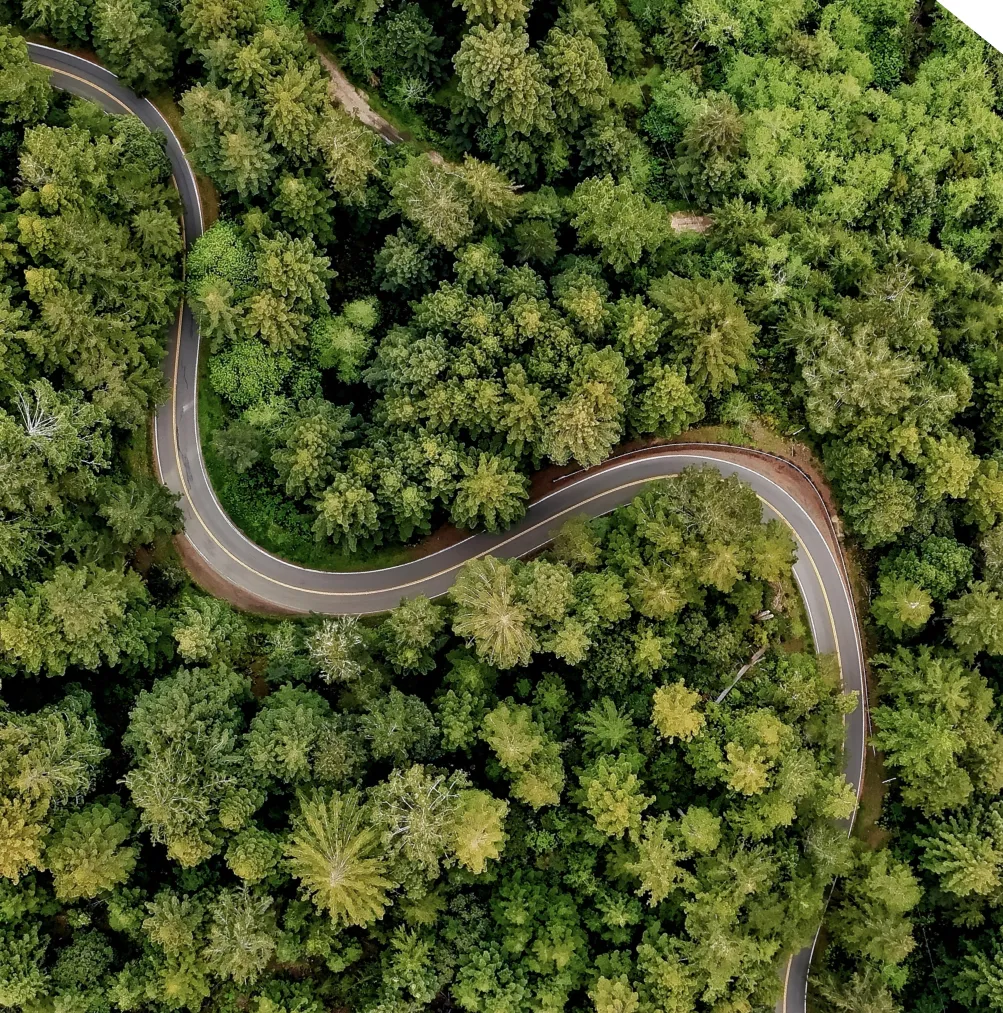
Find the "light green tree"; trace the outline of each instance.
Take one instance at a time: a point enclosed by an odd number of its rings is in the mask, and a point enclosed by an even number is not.
[[[49,578],[9,597],[0,612],[0,651],[28,673],[59,676],[71,665],[93,670],[103,664],[137,663],[149,657],[159,635],[145,586],[139,574],[131,570],[105,569],[94,565],[76,566],[60,565]]]
[[[621,756],[615,758],[601,756],[581,773],[580,782],[583,793],[583,805],[592,816],[599,830],[611,837],[620,838],[626,832],[633,840],[639,836],[643,811],[654,801],[654,796],[646,796],[642,794],[640,781],[629,759]]]
[[[578,184],[568,201],[568,209],[580,243],[598,248],[601,257],[618,273],[641,261],[643,254],[654,252],[670,234],[668,216],[649,200],[626,183],[617,183],[609,176],[587,180]]]
[[[450,597],[457,607],[453,620],[453,632],[474,644],[479,656],[502,669],[528,664],[539,643],[531,627],[531,616],[518,599],[516,582],[511,569],[507,564],[491,556],[470,560],[461,568],[450,591]]]
[[[131,837],[135,817],[115,800],[106,803],[96,802],[68,815],[46,841],[44,867],[52,873],[56,895],[61,901],[95,897],[127,881],[136,864],[138,848],[121,846]]]
[[[501,227],[508,225],[520,210],[523,200],[516,187],[508,177],[494,164],[465,155],[462,163],[457,169],[477,217],[492,226]]]
[[[602,54],[594,40],[584,33],[564,31],[561,27],[554,26],[547,35],[541,50],[541,57],[550,79],[555,117],[563,130],[575,130],[586,116],[597,113],[606,107],[613,82]]]
[[[1000,462],[994,459],[988,459],[981,462],[967,492],[966,503],[968,519],[983,532],[989,531],[1003,515],[1003,471],[1000,466]]]
[[[686,846],[674,835],[671,821],[667,817],[655,818],[649,817],[643,821],[643,829],[635,843],[638,857],[627,866],[628,871],[640,880],[640,885],[636,891],[638,896],[646,896],[649,906],[654,906],[662,902],[676,889],[691,886],[692,876],[682,865],[690,856]]]
[[[978,783],[984,782],[993,794],[1001,777],[994,757],[1000,735],[990,717],[994,708],[993,693],[979,673],[967,669],[961,657],[955,652],[920,647],[914,651],[899,647],[894,654],[876,656],[872,661],[880,678],[884,701],[872,711],[876,729],[875,744],[885,752],[886,764],[898,772],[904,804],[922,809],[928,815],[964,805]]]
[[[124,483],[108,481],[101,489],[98,514],[105,519],[119,541],[126,545],[151,544],[159,534],[171,534],[182,527],[182,516],[177,504],[178,497],[170,492],[158,482],[144,476],[130,479]]]
[[[434,241],[452,251],[470,236],[474,228],[471,202],[460,176],[447,165],[438,163],[425,155],[415,155],[393,177],[391,193],[402,214]]]
[[[932,597],[925,589],[907,579],[887,576],[879,579],[878,585],[879,593],[872,601],[872,610],[875,620],[886,627],[897,636],[901,636],[903,632],[921,629],[933,614]]]
[[[963,969],[959,975],[959,984],[963,983],[975,997],[997,1007],[1003,1003],[1003,951],[996,944],[987,952],[978,952],[970,954],[966,957]]]
[[[46,992],[48,976],[41,966],[47,946],[47,939],[40,935],[38,923],[21,924],[10,921],[0,928],[0,1003],[10,1008],[23,1008]]]
[[[503,701],[487,714],[484,719],[482,735],[505,769],[516,771],[528,765],[535,754],[542,750],[547,741],[543,729],[533,718],[530,708],[524,705],[513,705]]]
[[[22,0],[21,8],[24,19],[34,29],[48,33],[63,45],[86,40],[88,36],[88,26],[91,6],[83,0]]]
[[[680,820],[680,835],[688,848],[700,854],[708,854],[716,850],[722,838],[722,818],[713,815],[707,808],[690,806]]]
[[[347,383],[358,382],[363,365],[372,345],[371,332],[378,322],[379,316],[378,304],[372,299],[361,299],[346,303],[338,316],[322,316],[312,324],[310,333],[311,343],[321,368],[335,368],[340,379]]]
[[[141,692],[130,714],[130,723],[122,742],[134,757],[124,781],[140,814],[142,824],[156,842],[166,844],[168,857],[185,866],[195,866],[219,851],[227,830],[240,830],[264,799],[236,738],[244,723],[241,705],[249,694],[248,680],[219,664],[210,669],[181,670],[156,682],[151,690]]]
[[[652,433],[665,438],[669,438],[678,434],[700,419],[704,413],[703,405],[686,381],[686,368],[666,366],[658,363],[648,363],[644,368],[640,382],[640,389],[635,394],[627,416],[631,429],[638,434]]]
[[[921,442],[922,456],[918,465],[925,485],[925,498],[933,500],[948,497],[955,499],[963,498],[980,466],[980,462],[965,440],[949,432],[940,438],[926,437]]]
[[[220,38],[245,40],[263,23],[264,5],[258,0],[237,0],[233,3],[226,0],[188,0],[181,9],[181,25],[189,44],[196,52],[204,54],[212,42]]]
[[[467,789],[460,793],[454,815],[451,845],[458,862],[473,873],[478,875],[484,872],[488,861],[500,859],[506,838],[504,822],[509,806],[504,800],[494,798],[489,792],[476,789]]]
[[[734,742],[728,742],[725,748],[726,762],[721,762],[720,767],[729,788],[733,791],[749,796],[761,794],[769,784],[769,770],[770,764],[761,745],[757,743],[747,746]]]
[[[192,157],[198,167],[212,177],[222,189],[235,191],[241,198],[250,197],[264,189],[270,180],[276,161],[270,141],[260,128],[257,116],[247,99],[228,88],[200,84],[187,91],[181,99],[183,113],[182,124],[192,143]]]
[[[544,438],[547,456],[557,464],[562,465],[573,459],[586,468],[598,465],[607,458],[622,433],[621,414],[624,406],[601,384],[589,384],[561,399],[556,405],[547,423]]]
[[[983,582],[974,582],[966,594],[947,603],[945,611],[950,621],[949,636],[962,654],[970,658],[983,651],[992,655],[1003,654],[1003,598]]]
[[[223,601],[203,595],[191,595],[184,597],[177,610],[173,632],[180,656],[187,662],[204,662],[216,660],[231,660],[240,655],[247,638],[246,625],[242,617]]]
[[[417,764],[395,768],[387,779],[372,789],[373,823],[380,828],[384,852],[390,857],[392,878],[410,888],[418,887],[440,876],[441,863],[448,855],[455,815],[461,792],[470,781],[462,772],[450,774],[438,769]]]
[[[461,462],[462,476],[457,483],[456,494],[451,507],[451,519],[458,527],[470,529],[481,526],[490,532],[505,528],[523,516],[528,495],[528,480],[512,460],[500,455],[481,453],[475,459]]]
[[[351,438],[353,421],[349,408],[316,398],[312,398],[300,403],[296,410],[275,431],[275,448],[270,456],[287,494],[291,496],[321,495],[331,482],[338,477],[343,448]]]
[[[418,696],[403,693],[394,686],[388,693],[379,695],[367,704],[366,712],[359,720],[359,733],[368,744],[370,754],[377,760],[391,760],[400,767],[409,759],[426,759],[439,739],[438,729],[428,707]]]
[[[386,866],[381,854],[380,834],[365,822],[363,809],[356,793],[341,794],[335,791],[325,798],[320,795],[301,798],[285,851],[290,870],[316,905],[327,912],[335,923],[364,926],[381,917],[387,904],[387,891],[393,885],[385,876]]]
[[[286,172],[282,175],[275,186],[276,196],[272,206],[282,221],[284,228],[293,235],[312,236],[321,244],[330,243],[335,238],[331,220],[334,204],[331,192],[324,184],[311,176]]]
[[[228,868],[237,876],[246,883],[252,884],[260,881],[274,872],[281,858],[283,842],[281,836],[255,827],[250,827],[241,831],[233,837],[227,847],[225,858]]]
[[[362,201],[368,179],[377,172],[380,156],[380,140],[370,129],[339,107],[329,104],[323,111],[317,141],[328,182],[335,192],[352,201]]]
[[[564,770],[557,744],[549,740],[542,726],[534,720],[528,707],[503,701],[485,715],[481,735],[496,755],[503,768],[513,776],[512,795],[534,809],[558,804],[565,780]]]
[[[640,1007],[640,996],[631,988],[626,975],[621,975],[616,978],[602,976],[598,978],[594,987],[588,994],[593,1004],[596,1013],[636,1013]]]
[[[652,724],[657,731],[659,736],[673,742],[677,737],[682,741],[690,741],[701,731],[705,723],[705,716],[696,708],[701,697],[699,693],[686,687],[682,680],[656,688],[652,698]]]
[[[843,981],[830,973],[821,975],[814,981],[816,991],[835,1013],[902,1013],[902,1008],[895,1000],[892,992],[875,968],[866,965],[861,971],[854,971],[847,980]]]
[[[454,0],[453,6],[459,6],[464,10],[468,22],[482,22],[487,24],[506,23],[521,23],[524,19],[529,6],[526,0]]]
[[[30,62],[26,42],[7,27],[1,27],[0,32],[0,122],[9,125],[20,123],[31,126],[43,120],[49,105],[51,93],[48,83],[48,71]]]
[[[16,882],[33,867],[41,867],[44,842],[55,807],[65,807],[73,800],[86,796],[93,786],[99,766],[110,753],[102,744],[89,694],[75,689],[59,702],[29,714],[6,712],[0,716],[0,875]]]
[[[300,65],[289,63],[283,71],[266,82],[261,92],[260,99],[263,110],[263,124],[277,145],[284,149],[287,158],[292,161],[307,162],[312,154],[322,121],[322,113],[328,101],[323,71],[318,62],[310,61]]]
[[[834,909],[831,922],[833,934],[841,946],[851,954],[885,964],[896,964],[904,960],[916,945],[908,915],[918,904],[922,896],[921,888],[908,864],[892,856],[888,850],[863,854],[858,858],[858,868],[852,880],[853,889],[845,892],[843,901]]]
[[[657,352],[664,336],[665,324],[662,314],[656,309],[647,305],[640,295],[630,296],[624,295],[614,305],[612,311],[612,334],[617,347],[628,361],[637,362],[646,360]]]

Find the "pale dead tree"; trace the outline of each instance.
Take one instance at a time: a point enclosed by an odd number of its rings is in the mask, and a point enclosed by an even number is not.
[[[48,457],[56,455],[67,459],[67,466],[82,467],[95,467],[98,463],[92,456],[82,456],[77,460],[74,455],[89,448],[87,439],[80,434],[92,425],[82,414],[82,404],[73,402],[60,404],[51,388],[42,384],[36,384],[30,387],[23,387],[16,393],[15,402],[23,427],[31,445]],[[57,450],[45,449],[54,444]]]
[[[386,826],[390,838],[404,835],[421,839],[427,835],[431,827],[437,827],[454,808],[459,794],[455,775],[448,778],[444,775],[437,775],[432,779],[417,783],[411,782],[408,791],[378,802],[377,808]]]
[[[55,174],[48,166],[44,160],[39,158],[31,151],[29,147],[25,147],[20,154],[19,163],[19,171],[17,180],[26,189],[40,190],[49,183],[54,182]]]
[[[888,302],[898,302],[914,285],[914,274],[910,266],[899,262],[894,262],[877,281],[864,286],[862,290],[865,297],[882,300]]]
[[[8,731],[9,741],[21,747],[24,760],[14,772],[11,782],[12,788],[33,801],[46,799],[58,805],[81,800],[93,786],[95,769],[109,755],[109,751],[100,745],[93,718],[80,718],[81,733],[72,735],[67,732],[66,714],[45,715],[29,736],[12,729]]]
[[[317,665],[324,680],[328,682],[349,682],[355,679],[363,672],[363,641],[357,618],[352,616],[340,616],[324,621],[309,640],[309,654]]]
[[[34,440],[50,441],[58,434],[62,421],[58,416],[44,405],[37,391],[31,391],[31,398],[23,388],[16,396],[16,403],[27,435]]]
[[[430,90],[430,86],[427,80],[418,76],[410,75],[401,79],[396,89],[399,100],[404,107],[409,109],[427,100]]]
[[[210,739],[201,729],[193,734],[166,744],[153,743],[143,763],[129,772],[121,782],[128,787],[137,806],[145,812],[150,823],[151,837],[160,843],[167,843],[171,831],[180,827],[188,831],[207,826],[226,795],[239,785],[234,740],[232,734]]]

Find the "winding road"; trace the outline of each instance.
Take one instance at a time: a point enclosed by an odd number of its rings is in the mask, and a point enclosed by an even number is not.
[[[654,454],[629,457],[565,482],[531,505],[523,521],[505,534],[477,534],[428,556],[388,569],[341,573],[303,568],[269,554],[244,536],[224,512],[211,487],[202,458],[197,407],[199,332],[188,306],[182,306],[164,368],[171,395],[155,418],[154,451],[162,482],[181,496],[187,542],[217,579],[279,610],[303,613],[358,614],[385,612],[407,595],[439,595],[449,587],[458,568],[468,559],[488,552],[519,557],[544,546],[562,520],[575,513],[602,514],[630,500],[644,483],[673,475],[694,464],[710,464],[726,475],[736,475],[756,492],[763,504],[764,517],[778,517],[792,532],[799,550],[793,573],[803,596],[817,651],[838,655],[845,691],[859,691],[861,703],[845,720],[845,775],[861,795],[866,741],[866,690],[862,644],[846,576],[839,553],[798,499],[754,464],[737,463],[726,451],[712,448],[667,448]],[[184,235],[189,246],[203,231],[202,212],[196,180],[177,136],[155,106],[122,86],[114,75],[89,60],[45,46],[28,44],[32,61],[49,69],[54,87],[94,100],[111,112],[136,114],[149,128],[163,134],[183,207]],[[814,943],[793,956],[782,972],[784,987],[777,1013],[805,1013],[808,974]]]

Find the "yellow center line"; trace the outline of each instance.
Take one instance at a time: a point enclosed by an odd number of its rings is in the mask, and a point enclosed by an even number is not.
[[[77,81],[94,90],[99,92],[104,95],[119,106],[127,113],[131,115],[135,115],[134,111],[123,101],[101,87],[88,80],[63,69],[46,67],[52,74],[70,78]]]

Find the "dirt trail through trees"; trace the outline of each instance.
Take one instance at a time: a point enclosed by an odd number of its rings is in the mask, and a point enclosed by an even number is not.
[[[366,95],[352,84],[335,60],[326,52],[316,37],[311,35],[319,60],[330,78],[328,89],[332,101],[340,105],[350,114],[382,137],[389,144],[399,144],[407,138],[386,119],[372,109]],[[670,216],[671,227],[677,232],[689,231],[705,232],[712,226],[713,220],[710,216],[688,211],[675,211]],[[442,160],[442,156],[433,151],[428,153],[430,158]]]
[[[328,91],[332,100],[340,105],[354,117],[384,138],[390,144],[400,143],[404,138],[400,131],[372,109],[366,96],[351,83],[336,62],[317,44],[317,40],[313,39],[318,56],[330,79]]]

